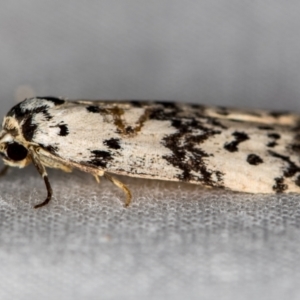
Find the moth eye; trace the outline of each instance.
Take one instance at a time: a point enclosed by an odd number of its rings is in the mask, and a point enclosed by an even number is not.
[[[28,153],[27,149],[23,146],[15,142],[7,145],[7,151],[6,149],[7,157],[10,159],[14,161],[20,161],[26,158]]]

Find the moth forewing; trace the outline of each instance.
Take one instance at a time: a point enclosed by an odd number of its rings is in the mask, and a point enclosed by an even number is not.
[[[13,107],[4,118],[2,131],[0,135],[0,152],[6,165],[23,167],[32,161],[43,178],[48,192],[46,200],[35,207],[41,207],[50,201],[52,192],[45,167],[57,168],[70,173],[74,167],[91,174],[97,179],[103,175],[126,193],[125,206],[131,202],[131,192],[125,185],[109,174],[127,175],[134,177],[186,182],[202,185],[208,187],[224,188],[239,192],[264,193],[300,192],[300,114],[284,113],[260,110],[243,110],[220,107],[208,107],[201,105],[178,104],[170,102],[138,101],[94,101],[80,100],[70,101],[53,97],[38,97],[27,99]]]

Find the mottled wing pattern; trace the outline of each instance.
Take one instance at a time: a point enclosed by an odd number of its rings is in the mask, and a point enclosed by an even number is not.
[[[300,192],[300,116],[295,114],[262,111],[258,110],[253,111],[229,109],[221,107],[208,107],[197,105],[174,104],[169,102],[111,101],[67,101],[60,99],[48,97],[39,99],[29,99],[12,109],[10,113],[20,121],[24,137],[28,142],[41,147],[55,157],[79,168],[99,169],[113,173],[137,177],[189,182],[211,187],[227,188],[236,191],[256,193],[285,192]]]

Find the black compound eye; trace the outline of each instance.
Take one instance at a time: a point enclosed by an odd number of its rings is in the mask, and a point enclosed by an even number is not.
[[[20,161],[26,158],[28,153],[27,149],[23,146],[15,142],[7,145],[6,153],[8,158],[14,161]]]

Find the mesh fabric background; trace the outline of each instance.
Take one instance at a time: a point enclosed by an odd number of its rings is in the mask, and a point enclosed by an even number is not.
[[[124,195],[110,183],[103,179],[99,187],[91,176],[77,172],[66,174],[53,170],[48,172],[54,191],[54,199],[46,208],[35,210],[31,207],[46,197],[44,185],[33,166],[22,170],[11,170],[6,177],[1,178],[0,213],[0,299],[184,299],[296,299],[300,297],[299,279],[300,243],[300,195],[253,195],[203,189],[191,185],[126,178],[121,178],[131,189],[135,199],[127,210],[122,207]],[[37,1],[17,2],[1,1],[0,18],[1,116],[18,100],[33,95],[50,95],[74,98],[89,98],[166,99],[198,103],[296,110],[300,111],[299,15],[300,1],[247,1],[227,0],[179,1],[175,0],[143,1]]]

